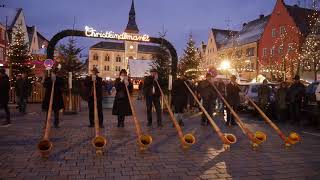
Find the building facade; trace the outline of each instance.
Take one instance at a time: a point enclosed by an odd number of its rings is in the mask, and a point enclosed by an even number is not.
[[[274,8],[261,38],[259,42],[260,45],[258,51],[259,58],[260,72],[266,74],[268,77],[278,79],[290,79],[298,72],[299,60],[301,49],[306,37],[310,32],[313,23],[309,16],[316,12],[314,10],[302,8],[296,5],[292,6],[286,5],[283,0],[277,0],[276,4]]]
[[[5,56],[7,44],[7,35],[6,31],[5,26],[4,27],[1,23],[0,26],[0,66],[6,66],[6,56]]]
[[[142,60],[152,60],[155,55],[161,50],[159,46],[130,41],[114,41],[108,40],[110,41],[106,41],[100,42],[90,47],[89,52],[88,73],[92,73],[90,71],[93,67],[97,67],[100,72],[100,76],[107,79],[113,79],[119,76],[120,69],[128,69],[128,61],[137,59]],[[127,26],[124,31],[125,33],[135,35],[139,33],[139,30],[135,20],[136,15],[134,5],[134,1],[132,1],[131,8],[129,14],[129,18]]]

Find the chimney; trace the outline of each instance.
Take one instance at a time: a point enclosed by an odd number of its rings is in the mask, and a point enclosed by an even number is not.
[[[247,23],[243,23],[243,27],[247,25]]]
[[[260,19],[264,18],[264,14],[260,14],[259,16],[259,20]]]

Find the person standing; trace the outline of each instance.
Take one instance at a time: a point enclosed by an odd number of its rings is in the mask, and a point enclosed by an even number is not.
[[[288,91],[289,110],[290,114],[290,119],[292,124],[296,124],[300,125],[301,111],[301,110],[303,99],[305,95],[305,87],[300,81],[300,77],[301,76],[297,75],[294,77],[294,81],[293,83],[290,87]]]
[[[187,106],[188,100],[188,90],[185,84],[184,85],[185,79],[186,78],[182,75],[181,77],[177,79],[173,82],[172,91],[172,101],[174,108],[174,112],[180,126],[184,126],[183,117],[184,110]]]
[[[232,75],[230,78],[231,82],[227,84],[226,89],[226,99],[229,104],[231,107],[235,112],[237,111],[240,104],[240,97],[239,92],[240,94],[241,90],[239,86],[236,82],[236,78],[237,79],[235,75]],[[226,126],[236,125],[234,118],[234,117],[231,113],[231,111],[228,107],[227,110],[227,117]]]
[[[54,91],[53,96],[52,109],[54,113],[54,126],[55,128],[59,128],[59,111],[62,109],[64,109],[64,103],[62,93],[63,95],[63,90],[65,86],[65,83],[63,79],[60,75],[58,68],[54,68],[51,73],[51,77],[47,77],[44,81],[43,87],[45,88],[45,94],[43,102],[42,107],[46,112],[47,110],[47,116],[48,114],[49,106],[51,94],[52,87],[54,80],[55,82]]]
[[[276,95],[276,99],[278,110],[278,120],[283,123],[286,122],[287,114],[287,94],[288,88],[287,90],[286,84],[285,82],[281,82],[280,87],[277,91]]]
[[[263,80],[263,84],[261,86],[258,90],[258,99],[259,105],[262,111],[266,114],[268,114],[267,109],[268,111],[268,106],[270,102],[271,90],[272,89],[268,86],[268,82],[265,78],[265,80]]]
[[[103,122],[103,118],[102,103],[103,95],[102,78],[98,76],[99,70],[95,67],[91,70],[92,74],[86,78],[85,82],[85,86],[87,89],[88,94],[86,95],[89,97],[85,98],[88,100],[89,116],[89,123],[90,123],[88,127],[92,128],[93,126],[94,128],[94,91],[93,86],[94,80],[96,83],[96,93],[97,107],[99,123],[100,128],[104,128]]]
[[[126,91],[126,85],[130,93],[132,93],[133,87],[132,82],[131,84],[128,78],[127,73],[125,69],[121,69],[119,77],[115,80],[115,83],[116,93],[112,111],[112,115],[117,115],[118,117],[118,122],[117,127],[124,127],[125,116],[131,116],[132,114],[132,112],[130,104],[128,95]]]
[[[211,116],[213,116],[213,110],[214,106],[217,96],[217,94],[214,88],[211,83],[214,76],[210,73],[207,73],[206,75],[206,79],[204,80],[199,82],[197,89],[197,91],[200,95],[203,103],[202,103],[204,108],[208,113]],[[209,125],[208,120],[204,113],[202,113],[201,124],[203,126]]]
[[[15,84],[16,95],[18,100],[18,104],[19,112],[24,113],[26,113],[27,99],[31,94],[32,89],[31,84],[28,80],[28,79],[25,73],[23,73],[17,80]]]
[[[9,77],[6,75],[5,71],[6,70],[1,68],[0,71],[0,108],[3,108],[6,114],[6,122],[4,122],[3,121],[2,126],[6,126],[11,124],[10,115],[9,106],[8,108],[9,97],[10,85],[9,81]]]
[[[150,71],[151,75],[146,77],[145,78],[144,83],[145,81],[143,88],[146,102],[147,112],[147,118],[148,122],[147,126],[150,127],[152,126],[152,104],[155,107],[157,115],[157,123],[158,127],[162,127],[162,115],[160,101],[161,93],[156,81],[158,81],[158,73],[156,69],[151,69]],[[160,86],[160,81],[159,84]]]
[[[140,81],[139,84],[138,88],[139,92],[138,91],[138,96],[137,100],[142,100],[143,96],[143,86],[144,86],[142,81]]]
[[[226,91],[226,86],[222,79],[220,79],[216,82],[216,86],[221,94],[225,97]],[[217,98],[216,103],[216,105],[218,112],[223,113],[224,111],[224,105],[222,100],[219,96],[219,98]]]

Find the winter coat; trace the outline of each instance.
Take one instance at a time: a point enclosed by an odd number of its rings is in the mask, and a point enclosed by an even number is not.
[[[216,100],[217,96],[217,94],[214,88],[208,80],[202,80],[204,81],[200,81],[197,88],[197,92],[200,94],[201,98],[205,101],[210,101],[214,102]]]
[[[16,81],[15,86],[16,96],[20,97],[27,98],[31,95],[32,87],[30,82],[26,79],[23,79],[21,78]]]
[[[267,85],[262,85],[258,90],[258,95],[259,103],[262,104],[268,104],[270,101],[271,92],[271,88]]]
[[[84,93],[86,97],[85,99],[88,101],[94,101],[93,83],[91,76],[87,76],[86,80],[85,78],[84,87],[85,93]],[[102,79],[103,78],[96,76],[96,94],[97,102],[102,102],[103,96],[103,94]]]
[[[288,102],[291,103],[295,103],[302,104],[303,97],[305,96],[305,86],[300,82],[296,83],[293,83],[290,87],[288,91]]]
[[[0,76],[0,108],[2,104],[3,105],[8,104],[9,100],[9,94],[10,88],[9,77],[7,75],[4,75]]]
[[[149,76],[145,77],[143,89],[144,94],[146,97],[150,96],[159,97],[161,96],[161,93],[158,86],[156,82],[152,76]],[[153,93],[153,88],[155,88],[155,93]],[[161,87],[161,84],[158,79],[158,82]]]
[[[287,88],[282,87],[280,88],[279,88],[276,94],[276,98],[277,104],[280,109],[286,109],[287,105],[287,90],[288,92]]]
[[[231,106],[235,106],[236,107],[240,105],[240,96],[239,94],[241,91],[240,87],[236,84],[234,84],[230,82],[231,83],[227,84],[226,89],[226,99]]]
[[[52,108],[54,111],[58,111],[59,110],[64,109],[63,92],[64,86],[65,88],[65,83],[62,77],[56,77],[56,78],[53,97]],[[50,99],[52,87],[52,82],[51,77],[47,77],[45,80],[43,85],[45,89],[45,94],[44,99],[42,104],[42,108],[45,110],[48,110],[49,108]]]
[[[132,115],[132,112],[129,101],[124,82],[122,82],[120,78],[117,78],[115,81],[116,94],[114,102],[112,111],[112,115],[115,115],[128,116]],[[128,86],[127,86],[130,93],[132,93],[133,87],[132,83],[130,81]]]
[[[175,107],[187,107],[188,99],[188,94],[189,92],[185,84],[183,83],[186,82],[182,79],[178,79],[173,82],[172,91],[172,102]]]

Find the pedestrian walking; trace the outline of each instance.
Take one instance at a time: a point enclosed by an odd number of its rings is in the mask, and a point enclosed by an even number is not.
[[[239,86],[236,82],[236,78],[237,79],[235,75],[232,75],[230,79],[230,83],[227,84],[226,89],[226,99],[229,104],[234,111],[237,112],[240,105],[240,97],[239,92],[240,94],[241,90]],[[234,118],[234,117],[231,113],[231,111],[228,107],[227,110],[227,117],[226,126],[236,125]]]
[[[202,101],[203,106],[210,116],[213,116],[213,112],[214,106],[217,96],[217,94],[214,88],[211,83],[212,83],[212,79],[215,77],[210,73],[207,73],[206,75],[206,79],[201,81],[198,83],[197,92],[200,94]],[[201,121],[201,125],[204,126],[209,125],[208,120],[204,113],[202,115]]]
[[[125,116],[130,116],[132,115],[132,111],[130,105],[129,98],[126,89],[126,85],[130,93],[132,93],[133,87],[133,86],[128,77],[127,72],[124,68],[120,72],[119,77],[115,80],[115,84],[116,92],[115,98],[112,111],[112,115],[117,115],[118,121],[117,127],[124,127]]]
[[[29,96],[30,96],[32,91],[32,87],[30,82],[28,79],[27,75],[24,73],[19,76],[15,84],[15,90],[17,98],[17,101],[19,112],[24,113],[26,113],[27,100]]]
[[[96,93],[97,107],[99,123],[100,128],[104,128],[103,121],[103,116],[102,105],[103,95],[102,78],[98,76],[99,71],[98,70],[95,66],[91,71],[92,73],[91,75],[87,77],[85,81],[85,85],[87,96],[89,112],[89,126],[87,127],[93,128],[95,124],[94,123],[94,92],[93,85],[95,79],[96,85],[95,84],[96,89]]]
[[[301,76],[297,75],[294,77],[294,81],[293,83],[290,87],[288,91],[289,110],[290,119],[292,124],[296,124],[300,125],[301,111],[303,100],[303,99],[305,95],[305,87],[300,81],[300,77]]]
[[[55,128],[59,128],[60,119],[59,115],[59,111],[62,109],[64,109],[64,105],[63,96],[62,96],[65,85],[64,79],[62,78],[58,68],[54,68],[51,73],[51,77],[47,77],[44,81],[43,87],[45,88],[45,94],[44,99],[42,105],[43,110],[44,110],[48,113],[49,106],[51,94],[52,86],[53,82],[55,81],[54,91],[53,96],[52,109],[54,113],[54,126]]]
[[[146,102],[147,112],[147,119],[148,121],[147,126],[150,127],[152,126],[152,104],[155,107],[157,116],[157,123],[158,127],[162,127],[162,115],[160,101],[161,93],[156,81],[158,81],[159,85],[161,85],[161,82],[159,82],[158,73],[156,69],[151,69],[150,71],[151,75],[146,77],[145,76],[144,84],[143,88]]]
[[[172,103],[174,107],[174,114],[180,126],[184,126],[183,117],[184,109],[187,107],[188,99],[188,90],[185,84],[184,85],[185,79],[185,78],[183,75],[181,76],[173,82],[172,89]]]
[[[9,81],[9,77],[6,75],[5,71],[6,70],[1,68],[0,71],[0,109],[3,108],[6,114],[6,122],[4,122],[3,121],[2,126],[6,126],[11,124],[10,115],[9,106],[8,108],[9,97],[10,85]]]

